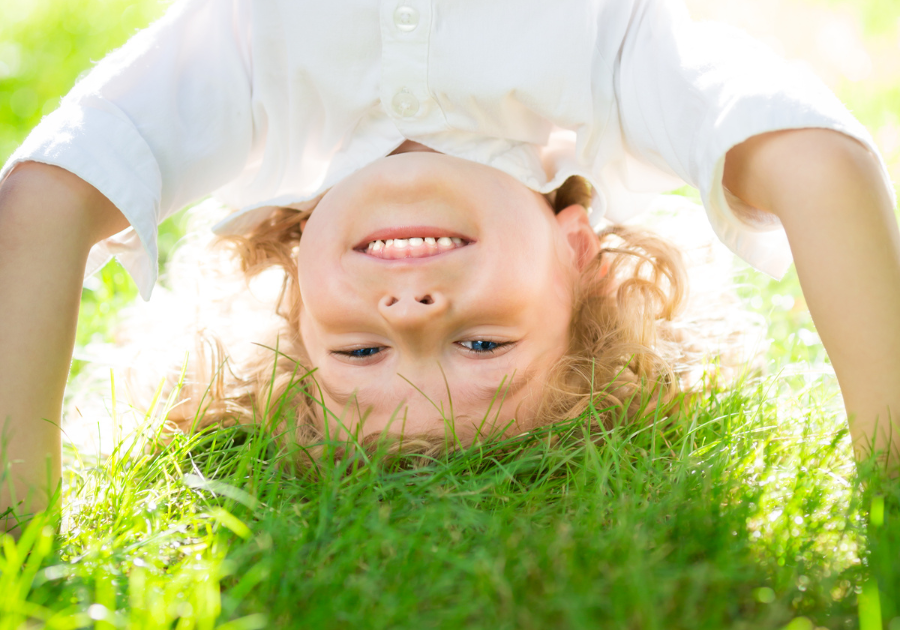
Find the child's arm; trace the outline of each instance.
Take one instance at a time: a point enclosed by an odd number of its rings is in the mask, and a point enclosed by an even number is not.
[[[895,457],[900,449],[900,262],[900,238],[888,189],[877,160],[863,145],[840,133],[823,130],[799,130],[758,135],[728,152],[724,184],[747,204],[776,214],[784,225],[807,303],[836,372],[850,420],[850,429],[858,455],[870,452],[873,440],[875,449],[890,449]]]
[[[128,226],[120,212],[92,187],[63,169],[36,163],[22,163],[0,185],[0,354],[0,419],[3,423],[2,487],[0,491],[0,515],[11,505],[10,489],[14,492],[19,515],[46,507],[49,492],[55,491],[60,477],[60,416],[65,382],[70,362],[82,282],[90,246]],[[7,518],[0,522],[0,532],[13,528],[16,520]]]
[[[867,442],[875,439],[875,448],[900,447],[900,436],[894,437],[887,423],[900,414],[900,237],[893,214],[893,197],[872,136],[821,81],[801,66],[788,63],[735,29],[709,23],[693,23],[685,7],[676,0],[636,0],[630,5],[631,21],[619,59],[617,96],[627,150],[645,163],[667,170],[698,188],[715,234],[734,252],[759,269],[777,277],[786,271],[792,254],[810,310],[833,364],[851,417],[851,430],[857,452],[867,451]],[[747,204],[778,216],[785,233],[760,217],[741,216],[742,209],[730,206],[723,185]],[[624,10],[629,3],[609,3],[610,8]]]
[[[157,224],[180,208],[239,178],[253,147],[264,147],[266,127],[253,122],[250,40],[254,4],[248,0],[191,0],[174,2],[165,16],[102,61],[66,95],[57,111],[48,115],[0,170],[0,298],[0,429],[6,419],[6,458],[14,462],[0,485],[0,515],[10,505],[10,487],[20,501],[29,490],[38,492],[28,512],[46,502],[47,489],[54,490],[60,475],[59,421],[64,385],[72,352],[80,290],[87,260],[94,267],[112,252],[134,278],[142,295],[148,298],[157,274]],[[135,229],[89,253],[91,245],[130,226]]]

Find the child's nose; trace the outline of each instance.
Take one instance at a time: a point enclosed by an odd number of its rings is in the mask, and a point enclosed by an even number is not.
[[[411,293],[411,292],[402,294],[389,294],[381,299],[378,306],[379,311],[388,323],[398,328],[414,328],[419,327],[439,317],[445,313],[449,305],[447,298],[438,292]]]

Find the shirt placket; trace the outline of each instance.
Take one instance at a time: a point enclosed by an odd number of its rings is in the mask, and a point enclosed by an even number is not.
[[[380,98],[384,108],[400,132],[407,138],[420,137],[446,129],[446,124],[440,109],[428,88],[428,55],[434,10],[431,0],[384,0],[381,5],[382,57],[382,81]]]

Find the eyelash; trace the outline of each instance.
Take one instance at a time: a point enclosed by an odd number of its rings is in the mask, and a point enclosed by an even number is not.
[[[483,339],[477,339],[473,340],[468,340],[456,343],[469,353],[477,355],[485,355],[492,354],[499,349],[512,344],[514,342],[499,342]],[[375,356],[383,351],[384,347],[377,346],[375,347],[366,347],[342,351],[335,351],[332,353],[359,360],[367,359]],[[476,350],[465,346],[466,343],[477,344],[475,343],[494,344],[494,347],[484,350]]]
[[[475,354],[492,354],[501,348],[509,345],[513,342],[497,342],[492,340],[482,339],[475,340],[469,340],[457,343],[469,352]],[[478,343],[491,344],[495,346],[487,350],[475,350],[462,345],[468,343],[476,344]]]
[[[372,357],[380,353],[383,349],[383,347],[364,347],[355,349],[343,351],[334,351],[334,354],[345,356],[356,359],[364,359]],[[355,353],[365,353],[363,354],[353,354]],[[368,352],[373,350],[376,352]]]

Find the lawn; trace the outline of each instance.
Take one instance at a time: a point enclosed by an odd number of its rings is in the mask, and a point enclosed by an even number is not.
[[[382,453],[336,460],[329,456],[307,473],[288,473],[270,434],[239,427],[177,438],[165,448],[144,449],[127,442],[102,462],[67,447],[62,514],[37,517],[18,541],[5,536],[0,544],[0,628],[185,628],[401,627],[544,628],[752,628],[900,630],[900,488],[872,462],[854,463],[832,371],[812,325],[793,272],[777,283],[735,263],[735,282],[746,309],[764,315],[769,323],[765,370],[689,402],[675,418],[652,414],[641,422],[604,432],[590,426],[602,409],[528,437],[489,443],[442,458],[393,460]],[[805,57],[875,134],[896,178],[900,178],[900,4],[887,0],[692,1],[695,14],[739,23],[790,56]],[[155,0],[32,0],[0,4],[0,158],[5,158],[86,68],[166,7]],[[90,368],[91,346],[108,342],[120,312],[137,294],[123,270],[112,262],[84,290],[73,377]],[[185,226],[181,214],[162,227],[163,265]],[[167,400],[156,400],[145,413],[149,427],[166,414]]]

